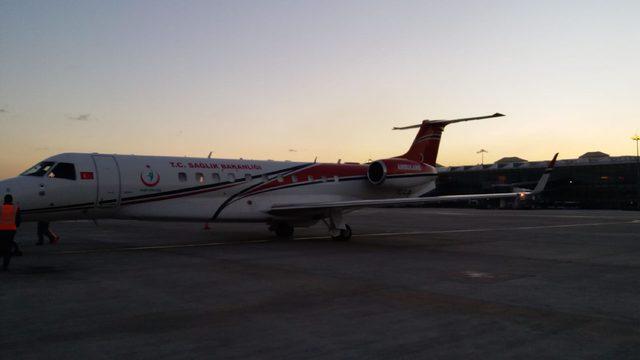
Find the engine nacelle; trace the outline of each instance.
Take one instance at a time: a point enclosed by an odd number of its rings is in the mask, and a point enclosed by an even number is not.
[[[370,183],[376,185],[382,185],[382,184],[401,187],[415,186],[425,182],[425,178],[436,175],[436,169],[429,165],[415,161],[397,158],[373,161],[369,166],[367,172],[367,177]],[[391,183],[388,180],[395,180],[399,180]]]

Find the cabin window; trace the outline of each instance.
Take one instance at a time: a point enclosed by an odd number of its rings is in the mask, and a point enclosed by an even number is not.
[[[253,177],[252,176],[251,174],[245,174],[245,179],[247,182],[251,181]]]
[[[298,181],[297,177],[296,175],[292,175],[291,178],[292,183],[294,183]]]
[[[201,173],[196,173],[195,176],[197,182],[200,183],[204,183],[205,179],[204,175]]]
[[[215,173],[212,174],[212,179],[213,183],[218,183],[220,182],[220,178],[219,174]]]
[[[229,182],[235,182],[236,180],[235,175],[232,173],[228,173],[227,177]]]
[[[284,180],[282,176],[280,175],[277,176],[277,181],[280,183],[284,182]]]
[[[314,177],[310,175],[307,177],[308,182],[309,181],[310,182],[314,181]]]
[[[47,173],[53,167],[54,163],[55,162],[45,161],[39,163],[22,173],[21,176],[33,176],[40,177]]]
[[[56,178],[72,180],[76,180],[76,175],[75,166],[70,163],[58,163],[48,175],[49,178]]]
[[[178,178],[180,182],[186,182],[187,180],[187,174],[183,172],[179,172],[181,173],[178,173]]]

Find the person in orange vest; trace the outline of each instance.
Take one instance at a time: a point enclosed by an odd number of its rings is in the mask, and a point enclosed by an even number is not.
[[[4,203],[2,206],[0,214],[0,252],[3,258],[3,270],[8,270],[9,264],[15,248],[15,252],[19,252],[17,245],[13,240],[21,221],[19,207],[13,204],[13,199],[12,195],[8,194],[4,198]]]

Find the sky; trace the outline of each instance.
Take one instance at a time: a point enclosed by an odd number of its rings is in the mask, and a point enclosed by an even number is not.
[[[507,117],[450,125],[443,135],[438,162],[447,165],[477,164],[481,160],[477,150],[486,148],[485,163],[508,155],[533,160],[548,159],[557,151],[561,158],[573,158],[595,149],[614,155],[635,155],[635,145],[630,138],[640,131],[640,2],[636,1],[324,1],[264,1],[60,0],[54,1],[0,0],[0,178],[11,177],[46,157],[63,152],[92,152],[206,157],[211,150],[214,157],[336,162],[373,160],[403,154],[415,136],[415,130],[391,131],[392,126],[414,125],[424,119],[443,119],[502,113]]]

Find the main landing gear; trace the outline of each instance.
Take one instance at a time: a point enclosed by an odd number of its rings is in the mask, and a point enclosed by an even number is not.
[[[338,230],[338,234],[337,236],[331,235],[332,239],[335,241],[348,241],[351,239],[352,233],[351,227],[349,225],[345,224],[345,229],[340,229]]]
[[[351,227],[343,222],[342,216],[342,212],[338,210],[335,210],[330,213],[328,217],[322,220],[329,230],[329,234],[334,241],[349,241],[352,236],[352,231]],[[275,233],[280,238],[292,238],[294,231],[294,226],[285,222],[274,222],[269,225],[269,230]],[[304,224],[297,223],[300,226],[304,226]]]
[[[277,224],[272,224],[269,228],[269,230],[275,232],[276,235],[281,238],[288,238],[292,237],[294,232],[294,228],[293,226],[286,223],[275,223]]]
[[[342,212],[338,210],[331,211],[328,221],[324,220],[323,221],[327,226],[329,230],[330,235],[334,241],[348,241],[351,239],[352,233],[351,227],[343,222],[342,216]]]

